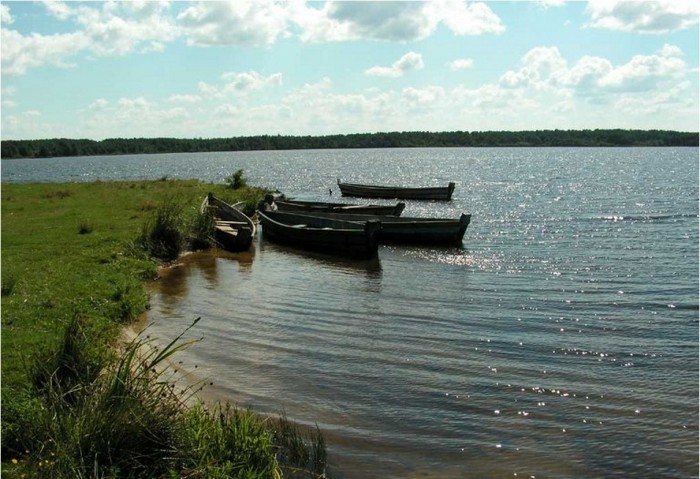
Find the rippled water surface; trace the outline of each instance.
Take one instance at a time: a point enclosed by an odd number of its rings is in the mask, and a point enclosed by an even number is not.
[[[240,255],[207,253],[191,255],[153,286],[150,333],[167,340],[201,316],[191,335],[204,339],[182,354],[182,365],[211,380],[217,393],[258,411],[278,413],[321,429],[327,439],[333,476],[351,478],[380,477],[695,477],[698,472],[698,150],[694,148],[627,149],[454,149],[346,150],[169,155],[3,162],[3,181],[64,181],[122,178],[194,177],[216,182],[241,167],[249,181],[308,199],[339,198],[335,180],[416,185],[458,183],[452,203],[408,202],[404,215],[457,217],[461,211],[474,215],[461,248],[380,247],[378,261],[355,262],[308,254],[257,239],[251,252]],[[47,163],[57,176],[46,177]]]

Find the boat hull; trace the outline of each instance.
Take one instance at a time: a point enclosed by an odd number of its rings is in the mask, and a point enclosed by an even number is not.
[[[450,201],[455,188],[455,183],[451,182],[447,187],[405,187],[366,185],[350,183],[344,183],[338,180],[338,185],[343,196],[375,198],[396,199],[429,200]]]
[[[218,246],[228,251],[235,252],[245,251],[249,249],[256,231],[255,223],[246,215],[241,211],[229,204],[210,194],[202,201],[201,210],[202,214],[211,214],[215,221],[214,239]]]
[[[318,212],[329,212],[341,214],[361,214],[382,216],[387,215],[400,216],[405,207],[405,203],[400,202],[394,205],[366,205],[318,202],[296,201],[292,200],[286,201],[277,200],[276,203],[280,211],[289,211],[312,214]]]
[[[411,244],[440,245],[460,245],[471,220],[471,214],[461,214],[460,219],[430,218],[406,217],[381,217],[380,243]],[[346,214],[342,215],[328,212],[315,213],[319,216],[360,222],[368,220],[372,216],[366,215],[352,215]]]
[[[261,222],[263,237],[275,242],[303,249],[348,257],[365,258],[371,258],[377,256],[381,223],[377,220],[350,222],[339,219],[299,214],[290,212],[266,212],[258,211],[258,216]]]

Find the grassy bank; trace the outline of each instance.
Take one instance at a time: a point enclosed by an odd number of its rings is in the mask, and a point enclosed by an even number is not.
[[[163,179],[158,181],[51,184],[2,184],[2,477],[165,477],[314,477],[322,472],[326,454],[320,434],[303,437],[285,420],[263,420],[250,413],[221,406],[209,411],[202,407],[184,408],[155,369],[182,345],[174,344],[154,356],[144,358],[135,355],[142,345],[139,339],[117,354],[113,348],[120,329],[147,309],[146,282],[156,277],[159,264],[140,247],[157,217],[165,210],[177,212],[186,236],[196,226],[198,205],[209,190],[230,202],[246,200],[252,207],[265,191],[244,186],[236,189],[201,182]]]

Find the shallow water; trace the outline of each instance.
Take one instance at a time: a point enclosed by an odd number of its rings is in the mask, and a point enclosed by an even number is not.
[[[183,366],[210,380],[217,393],[262,412],[285,412],[289,418],[320,428],[327,439],[332,476],[351,478],[380,477],[694,477],[698,471],[698,148],[453,149],[336,150],[172,155],[62,161],[62,174],[75,180],[118,178],[196,177],[213,182],[242,167],[250,181],[308,199],[339,198],[334,179],[412,185],[458,183],[453,202],[408,202],[404,215],[457,217],[461,211],[474,215],[461,248],[381,247],[376,261],[345,261],[284,248],[258,237],[250,254],[193,254],[153,286],[150,333],[168,340],[201,316],[190,336],[204,338],[181,355]],[[3,181],[37,181],[17,163],[3,162]]]

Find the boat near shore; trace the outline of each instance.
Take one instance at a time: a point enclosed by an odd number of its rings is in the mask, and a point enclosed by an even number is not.
[[[291,199],[283,200],[274,200],[280,211],[289,211],[312,214],[318,212],[325,212],[341,214],[387,215],[400,216],[405,207],[405,203],[401,202],[391,205],[363,204],[323,202],[305,201]]]
[[[341,219],[331,218],[279,211],[257,211],[262,227],[263,237],[271,241],[302,249],[316,251],[335,255],[360,258],[372,258],[377,256],[381,224],[378,218],[360,221],[348,221]]]
[[[463,238],[471,220],[471,214],[462,213],[459,219],[443,218],[432,218],[387,216],[381,217],[381,229],[379,237],[379,243],[435,245],[461,245]],[[329,212],[318,212],[313,214],[321,217],[360,222],[371,220],[372,215],[340,214]]]
[[[450,201],[455,188],[455,183],[451,182],[445,187],[409,187],[372,185],[342,182],[338,178],[337,183],[343,197],[344,196],[374,198],[397,199],[428,200]]]
[[[228,251],[235,252],[245,251],[249,249],[252,243],[252,240],[256,233],[256,225],[249,217],[233,205],[229,204],[209,193],[202,202],[200,210],[202,214],[209,214],[213,217],[215,224],[214,238],[217,244],[222,248]]]

